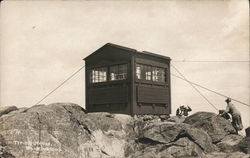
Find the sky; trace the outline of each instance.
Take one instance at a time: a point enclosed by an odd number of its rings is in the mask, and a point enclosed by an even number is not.
[[[84,64],[83,58],[87,56],[105,44],[109,42],[143,51],[143,50],[167,56],[172,59],[172,64],[189,80],[243,102],[249,104],[249,62],[175,62],[179,61],[249,61],[249,6],[247,0],[215,0],[199,1],[177,0],[175,1],[5,1],[1,3],[1,16],[0,31],[1,35],[0,70],[0,106],[6,106],[29,107],[35,104],[47,94]],[[190,105],[193,110],[191,114],[200,111],[217,112],[186,82],[172,76],[172,114],[181,105]],[[43,105],[55,102],[73,102],[85,107],[85,78],[83,70],[42,102]],[[226,109],[225,98],[210,92],[199,89],[218,109]],[[233,102],[241,112],[244,126],[250,126],[250,108],[237,102]],[[179,75],[173,68],[170,72]]]

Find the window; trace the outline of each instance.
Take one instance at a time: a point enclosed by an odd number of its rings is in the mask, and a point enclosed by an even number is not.
[[[151,70],[151,66],[140,64],[136,64],[136,78],[138,79],[151,80],[152,73]]]
[[[146,65],[140,64],[136,64],[136,78],[138,79],[147,80],[151,80],[157,82],[165,82],[165,69],[163,68],[157,67]]]
[[[121,65],[111,66],[110,69],[110,81],[118,80],[122,80],[127,79],[127,64],[123,64]]]
[[[106,82],[107,80],[107,68],[94,68],[96,69],[92,69],[91,72],[90,79],[91,83]]]
[[[165,82],[165,72],[163,68],[156,67],[152,67],[152,80],[158,82]]]
[[[151,73],[152,75],[151,70],[151,66],[143,65],[143,71],[144,69],[143,74],[145,74],[145,79],[147,80],[151,80],[151,75],[152,77]]]

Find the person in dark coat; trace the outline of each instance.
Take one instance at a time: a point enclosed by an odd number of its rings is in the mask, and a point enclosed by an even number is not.
[[[219,115],[227,120],[231,120],[231,118],[230,114],[226,113],[225,112],[224,114],[225,110],[219,110]]]
[[[188,105],[186,106],[183,105],[179,107],[176,111],[176,115],[179,116],[184,116],[182,115],[187,116],[188,116],[188,112],[192,111],[192,110]]]

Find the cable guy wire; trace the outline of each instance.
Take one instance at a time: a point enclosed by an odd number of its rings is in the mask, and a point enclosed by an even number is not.
[[[217,112],[218,110],[215,105],[212,104],[214,103],[212,103],[198,90],[192,83],[188,81],[184,75],[174,66],[171,64],[171,65],[184,79],[198,92],[210,105],[214,107],[214,110],[215,108]]]
[[[237,60],[233,61],[234,60],[231,61],[227,60],[229,61],[223,60],[225,61],[220,60],[222,61],[218,60],[187,60],[183,59],[185,60],[174,60],[171,62],[200,62],[198,63],[203,62],[236,62],[249,63],[250,61],[246,60],[241,60],[235,61]]]
[[[234,101],[239,103],[250,107],[250,105],[241,101],[238,100],[226,95],[220,93],[205,87],[198,84],[190,81],[190,80],[185,79],[179,76],[172,73],[170,74],[175,77],[185,81],[193,84],[194,85],[206,90],[214,93],[223,97],[227,98],[231,98],[231,100],[235,100]]]
[[[76,71],[70,76],[60,84],[54,89],[46,95],[39,101],[34,105],[38,105],[40,103],[49,96],[63,85],[68,81],[79,72],[85,67],[85,65],[81,67],[81,68]]]

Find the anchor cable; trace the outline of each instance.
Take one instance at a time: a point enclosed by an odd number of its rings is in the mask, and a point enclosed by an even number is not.
[[[67,78],[60,84],[46,95],[40,100],[34,105],[38,105],[40,103],[54,92],[62,86],[68,81],[72,78],[85,67],[85,65],[83,66],[72,74],[72,75]]]
[[[227,98],[231,98],[231,100],[235,100],[234,101],[247,106],[250,106],[249,104],[243,102],[238,100],[226,95],[220,93],[205,87],[199,84],[193,82],[189,80],[187,80],[175,74],[171,73],[171,75],[175,77],[185,81],[188,82],[192,83],[194,85],[206,90],[214,93],[223,97]]]
[[[214,107],[214,110],[215,108],[217,112],[218,110],[215,105],[208,100],[194,85],[190,82],[189,83],[189,79],[188,81],[185,76],[173,65],[171,63],[171,65],[184,79],[198,92],[210,105]]]

